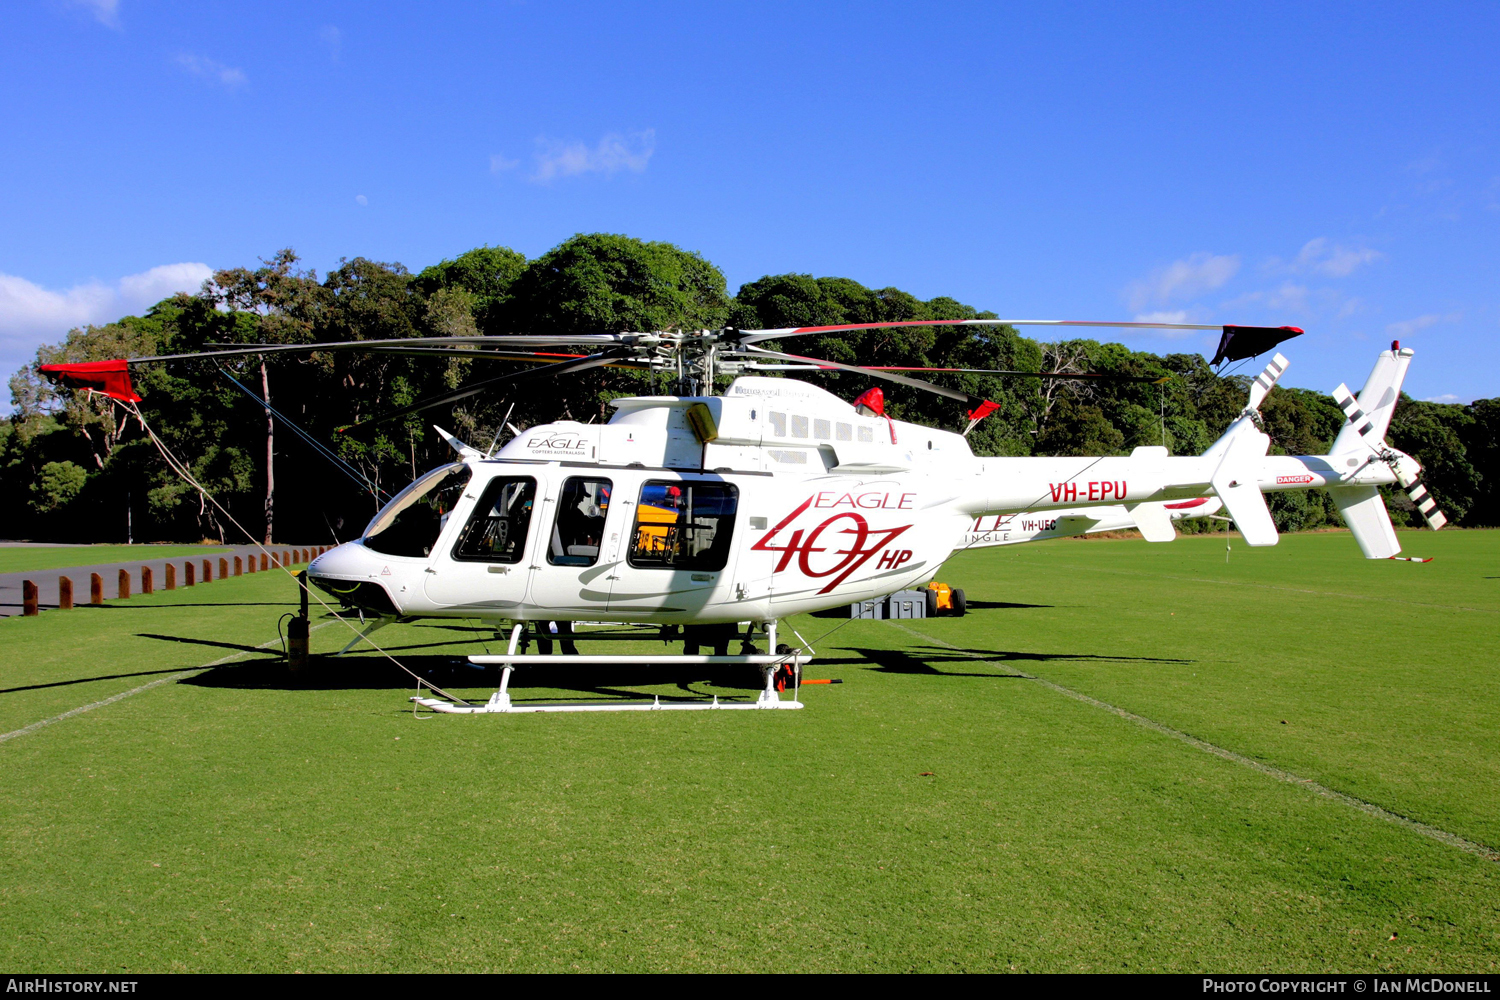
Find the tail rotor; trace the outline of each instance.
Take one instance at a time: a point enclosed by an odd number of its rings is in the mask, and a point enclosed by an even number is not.
[[[1396,400],[1399,396],[1399,376],[1395,384],[1395,392],[1390,392],[1387,386],[1374,384],[1382,370],[1378,367],[1358,400],[1342,382],[1333,392],[1334,399],[1346,416],[1346,427],[1340,437],[1344,438],[1351,432],[1371,453],[1369,460],[1383,462],[1391,469],[1398,483],[1432,530],[1439,530],[1449,522],[1422,480],[1423,467],[1415,458],[1391,446],[1384,438]],[[1402,350],[1396,341],[1388,355],[1381,356],[1399,364],[1399,372],[1404,375],[1404,362],[1412,355],[1410,349]],[[1373,407],[1376,412],[1366,412]]]

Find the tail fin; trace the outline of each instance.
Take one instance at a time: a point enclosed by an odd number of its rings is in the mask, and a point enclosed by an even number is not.
[[[1406,372],[1414,352],[1393,342],[1392,349],[1381,353],[1357,400],[1351,401],[1347,389],[1341,386],[1342,392],[1336,390],[1335,394],[1349,419],[1335,440],[1331,454],[1338,455],[1361,449],[1366,442],[1378,448],[1383,441],[1399,396]]]

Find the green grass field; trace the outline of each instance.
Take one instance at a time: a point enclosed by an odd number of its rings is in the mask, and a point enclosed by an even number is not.
[[[227,548],[201,545],[88,545],[84,546],[38,547],[0,546],[0,574],[93,565],[127,561],[206,556],[227,551]]]
[[[29,971],[813,970],[882,971],[1496,971],[1500,958],[1500,863],[1250,766],[1264,764],[1489,849],[1500,844],[1500,533],[1403,534],[1408,553],[1436,555],[1435,563],[1365,562],[1346,533],[1287,536],[1274,550],[1224,549],[1224,537],[1189,537],[1161,547],[1134,540],[1066,541],[964,554],[940,575],[969,593],[969,617],[888,624],[812,616],[791,621],[820,651],[807,676],[844,678],[843,686],[803,688],[804,711],[412,717],[410,683],[373,655],[321,662],[293,679],[263,649],[294,594],[284,575],[267,574],[1,624],[0,731],[5,733],[228,655],[243,658],[0,743],[0,966]],[[738,677],[558,670],[519,677],[517,700],[641,695],[751,697]],[[480,697],[484,679],[453,661],[491,636],[466,621],[387,627],[375,638],[414,668]],[[336,650],[349,635],[337,622],[313,632],[314,650]]]

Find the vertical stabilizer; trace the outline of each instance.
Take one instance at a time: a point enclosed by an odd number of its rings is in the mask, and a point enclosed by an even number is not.
[[[1384,438],[1401,391],[1402,384],[1414,352],[1410,348],[1402,349],[1393,344],[1392,350],[1381,352],[1363,389],[1357,397],[1358,419],[1341,399],[1340,403],[1349,418],[1336,439],[1331,454],[1339,455],[1361,448],[1363,443],[1372,442],[1378,445]]]

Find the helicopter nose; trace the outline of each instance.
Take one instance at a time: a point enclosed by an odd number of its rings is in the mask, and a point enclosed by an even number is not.
[[[308,566],[309,575],[345,581],[377,579],[381,567],[376,554],[355,541],[340,544],[314,559]]]
[[[400,614],[381,578],[391,576],[387,564],[378,553],[373,552],[358,542],[347,542],[335,547],[317,558],[308,567],[308,579],[312,584],[336,597],[346,606],[359,608],[383,615]]]

